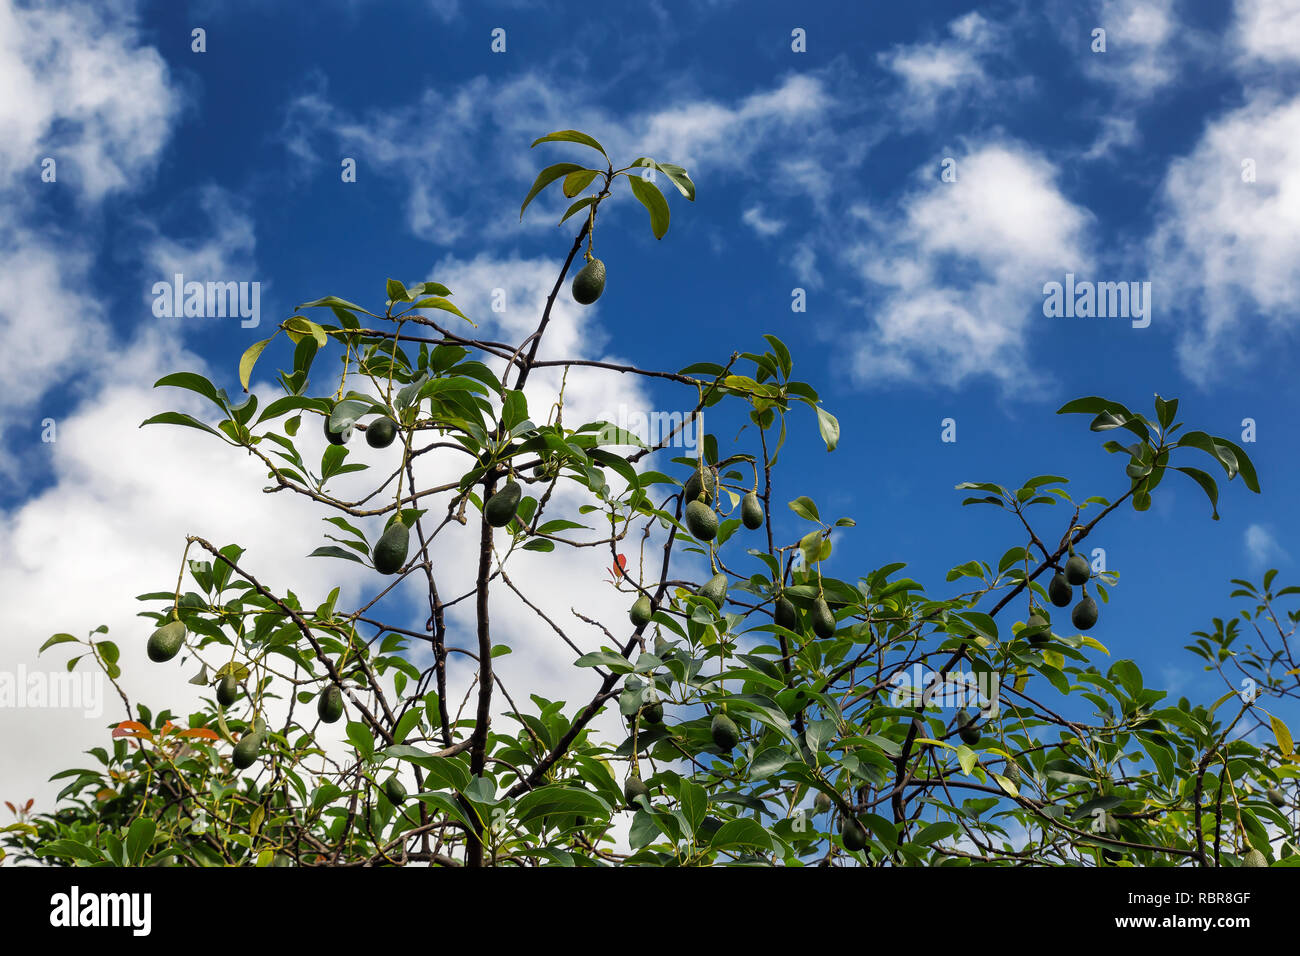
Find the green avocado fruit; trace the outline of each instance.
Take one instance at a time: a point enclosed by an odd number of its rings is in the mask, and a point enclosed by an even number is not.
[[[686,481],[684,488],[684,499],[687,503],[700,499],[702,493],[704,502],[711,505],[716,492],[717,478],[716,472],[710,467],[704,467],[702,471],[697,468]]]
[[[959,736],[963,743],[969,746],[973,746],[979,741],[981,734],[975,723],[975,719],[963,709],[958,712],[957,723],[959,730]]]
[[[1072,622],[1080,631],[1085,631],[1093,627],[1098,619],[1098,608],[1095,600],[1090,596],[1085,596],[1074,608],[1071,615]]]
[[[1022,779],[1022,773],[1018,764],[1012,760],[1007,759],[1002,774],[1006,779],[1018,788]]]
[[[239,769],[246,769],[255,762],[263,742],[263,736],[256,732],[251,732],[241,737],[234,750],[232,760],[234,766]]]
[[[1048,620],[1040,614],[1035,612],[1030,614],[1026,622],[1026,628],[1031,629],[1037,627],[1045,626],[1049,624]],[[1039,645],[1048,643],[1051,635],[1049,631],[1044,631],[1037,634],[1030,635],[1029,639],[1032,644]]]
[[[710,732],[715,745],[721,750],[729,753],[739,743],[740,737],[739,729],[733,720],[720,710],[714,712],[710,727]]]
[[[509,524],[515,517],[521,498],[521,489],[519,484],[511,479],[489,497],[484,507],[484,515],[489,525],[496,528],[500,528]]]
[[[320,719],[326,723],[336,723],[341,717],[344,710],[344,696],[340,688],[334,684],[330,684],[319,695],[317,703],[317,712]]]
[[[635,627],[640,628],[646,625],[651,619],[653,612],[651,601],[647,595],[642,594],[637,598],[629,612],[629,618]]]
[[[1058,608],[1067,606],[1071,603],[1073,596],[1073,591],[1064,573],[1058,571],[1051,580],[1047,589],[1050,602]]]
[[[784,596],[779,596],[775,602],[774,611],[774,620],[777,625],[792,631],[798,631],[798,613],[792,602]]]
[[[1285,795],[1277,788],[1270,787],[1267,791],[1266,795],[1269,802],[1274,806],[1278,808],[1282,808],[1286,806],[1287,802]]]
[[[811,611],[811,615],[814,633],[819,637],[824,639],[832,637],[836,631],[836,620],[823,596],[819,596],[814,600]]]
[[[603,261],[597,258],[591,258],[575,276],[571,288],[573,297],[579,304],[588,305],[595,302],[603,292],[606,280],[606,269]]]
[[[388,526],[375,545],[372,556],[376,570],[385,575],[396,573],[405,563],[409,549],[410,529],[405,526],[399,518]]]
[[[816,795],[814,801],[814,814],[821,814],[830,810],[832,805],[832,799],[825,793],[819,791]]]
[[[697,591],[697,595],[709,599],[720,611],[725,605],[727,593],[728,579],[726,573],[718,573],[713,576]]]
[[[1247,852],[1243,858],[1242,863],[1244,867],[1258,868],[1259,867],[1268,867],[1269,863],[1265,855],[1257,849],[1252,848]]]
[[[641,712],[644,719],[648,724],[659,724],[662,722],[664,713],[661,701],[654,701],[644,706]]]
[[[383,785],[383,792],[388,799],[395,807],[399,807],[405,802],[407,795],[406,788],[396,776],[392,776],[387,779]]]
[[[635,798],[639,796],[645,797],[649,800],[650,793],[649,789],[638,774],[634,773],[628,776],[625,781],[623,791],[626,801],[630,806],[635,804]]]
[[[330,416],[327,414],[324,419],[324,432],[325,436],[330,443],[336,445],[345,445],[350,439],[354,430],[353,426],[349,425],[341,431],[337,432],[330,429]]]
[[[373,448],[385,448],[392,444],[396,437],[398,428],[396,421],[390,417],[383,416],[369,424],[366,430],[366,443]]]
[[[155,630],[147,642],[147,654],[152,661],[161,663],[168,661],[175,657],[182,648],[187,631],[184,623],[178,620],[173,620]]]
[[[741,509],[741,517],[743,525],[748,529],[753,530],[761,528],[764,523],[764,514],[762,505],[756,492],[751,491],[742,498]]]
[[[229,707],[234,704],[238,697],[239,691],[239,685],[236,676],[232,673],[228,673],[218,682],[216,690],[216,698],[219,704],[224,707]]]
[[[717,516],[710,506],[701,501],[696,500],[690,502],[687,506],[685,512],[686,525],[692,536],[702,541],[712,541],[716,536],[718,528]]]
[[[846,849],[852,852],[859,852],[865,849],[867,845],[867,834],[865,830],[857,821],[850,818],[841,817],[841,833],[842,841]]]
[[[1067,583],[1071,585],[1081,585],[1087,583],[1091,576],[1091,566],[1084,556],[1076,554],[1069,558],[1064,569],[1064,573]]]

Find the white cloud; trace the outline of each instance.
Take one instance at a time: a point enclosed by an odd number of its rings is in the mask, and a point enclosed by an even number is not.
[[[21,177],[36,183],[39,158],[50,155],[59,163],[58,183],[93,203],[111,191],[134,187],[155,167],[181,100],[170,85],[167,67],[157,50],[142,45],[134,21],[133,4],[118,2],[107,4],[71,3],[31,8],[0,0],[0,86],[6,93],[0,100],[0,186],[9,186]]]
[[[986,68],[992,59],[1007,52],[1009,43],[1006,27],[989,20],[975,10],[951,21],[948,25],[949,38],[940,41],[897,45],[876,57],[880,65],[898,77],[903,85],[898,98],[901,117],[911,122],[922,122],[929,119],[944,105],[953,106],[976,99],[987,102],[999,86]]]
[[[858,337],[852,369],[862,383],[874,386],[900,381],[921,381],[955,387],[974,377],[989,376],[1007,389],[1021,390],[1036,379],[1026,362],[1031,323],[1041,322],[1042,285],[1070,271],[1085,272],[1092,261],[1085,234],[1092,215],[1069,200],[1056,186],[1056,167],[1026,148],[1010,143],[990,143],[973,147],[957,159],[957,182],[943,183],[931,167],[918,174],[919,184],[904,198],[895,214],[862,207],[854,211],[871,236],[851,249],[847,257],[870,288],[879,291],[879,300],[869,305],[870,327]]]
[[[358,189],[378,170],[397,173],[409,182],[406,211],[408,227],[419,237],[447,246],[470,237],[515,238],[523,231],[550,230],[566,204],[555,190],[531,208],[521,227],[510,199],[519,200],[540,166],[569,158],[601,165],[598,155],[575,147],[550,146],[530,152],[521,148],[541,133],[570,126],[575,115],[583,116],[583,127],[599,139],[613,158],[624,162],[645,154],[684,165],[698,181],[704,169],[755,177],[763,173],[755,162],[780,162],[790,174],[779,181],[784,190],[808,190],[816,198],[825,196],[830,181],[821,157],[828,155],[826,118],[835,101],[820,78],[792,73],[770,89],[741,98],[732,104],[687,97],[673,105],[618,117],[584,100],[577,88],[556,87],[536,72],[501,81],[477,76],[450,90],[427,89],[413,103],[359,117],[331,104],[319,79],[290,105],[285,118],[285,139],[291,152],[306,164],[335,163],[344,155],[359,158]],[[449,191],[464,165],[466,143],[497,166],[484,180],[516,181],[502,190]],[[767,149],[778,142],[782,147],[779,158],[767,159]],[[438,116],[437,127],[426,126],[423,117]],[[680,197],[665,182],[672,203]]]
[[[1291,172],[1300,165],[1300,97],[1282,101],[1261,91],[1244,105],[1210,122],[1191,153],[1170,163],[1162,188],[1160,209],[1150,241],[1156,295],[1186,310],[1180,319],[1179,358],[1188,375],[1205,382],[1259,358],[1261,338],[1300,322],[1300,274],[1294,267],[1300,259],[1300,188]],[[1257,182],[1242,182],[1243,161],[1253,160]]]
[[[1182,67],[1183,55],[1178,42],[1179,22],[1174,10],[1174,0],[1103,0],[1095,25],[1106,30],[1106,51],[1093,53],[1089,46],[1083,47],[1084,66],[1093,78],[1114,86],[1122,99],[1143,100],[1168,87],[1177,77]]]
[[[1252,569],[1258,572],[1274,566],[1280,561],[1288,560],[1289,556],[1276,539],[1272,531],[1263,525],[1256,523],[1249,525],[1244,534],[1244,548]]]
[[[774,236],[780,233],[785,227],[784,221],[771,218],[766,216],[761,205],[755,205],[745,210],[740,219],[760,236],[765,238]]]
[[[1231,38],[1239,53],[1238,65],[1245,67],[1262,65],[1271,67],[1300,64],[1300,5],[1293,0],[1237,0]]]

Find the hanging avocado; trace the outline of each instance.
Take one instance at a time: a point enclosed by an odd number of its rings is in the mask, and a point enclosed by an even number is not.
[[[334,684],[330,684],[319,695],[317,703],[317,710],[319,718],[326,723],[336,723],[341,717],[344,710],[344,697],[340,688]]]
[[[711,736],[716,746],[725,753],[729,753],[739,743],[740,737],[739,729],[733,720],[720,710],[716,710],[713,716],[710,727]]]
[[[867,845],[867,834],[865,830],[856,820],[841,816],[841,838],[846,849],[852,852],[859,852],[865,849]]]
[[[251,732],[241,737],[234,750],[232,758],[233,765],[239,769],[246,769],[255,762],[263,742],[262,734],[255,732]]]
[[[958,712],[957,719],[960,739],[968,746],[973,746],[979,741],[981,734],[975,723],[975,718],[970,715],[963,709]]]
[[[187,631],[184,623],[179,620],[173,620],[155,630],[147,642],[147,654],[152,661],[161,663],[168,661],[175,657],[182,648]]]
[[[399,807],[405,802],[407,795],[406,788],[396,776],[392,776],[387,779],[383,786],[383,792],[388,799],[395,807]]]
[[[489,525],[496,528],[500,528],[507,525],[515,518],[521,498],[521,487],[515,480],[511,479],[489,497],[484,507],[484,515]]]
[[[783,596],[779,596],[775,602],[774,611],[774,620],[777,625],[792,631],[799,631],[798,613],[791,601]]]
[[[650,724],[659,724],[662,722],[664,713],[661,701],[653,701],[643,707],[641,713],[645,721]]]
[[[702,541],[711,541],[716,537],[718,528],[717,516],[710,506],[701,501],[696,500],[690,502],[687,506],[685,512],[686,525],[692,536]]]
[[[627,777],[624,784],[623,792],[626,800],[629,806],[635,805],[635,799],[638,797],[644,797],[649,799],[650,793],[649,789],[640,776],[640,775],[634,772]]]
[[[1095,625],[1098,619],[1098,607],[1095,600],[1090,595],[1085,595],[1081,601],[1074,608],[1071,615],[1072,624],[1082,631],[1086,631]]]
[[[653,611],[650,599],[647,595],[642,594],[637,598],[629,612],[629,617],[634,626],[638,628],[644,627],[651,619]]]
[[[330,443],[336,445],[345,445],[350,439],[354,430],[353,425],[350,424],[340,431],[333,431],[330,427],[330,415],[327,414],[324,419],[324,432],[325,436]]]
[[[575,276],[571,288],[573,297],[579,304],[588,305],[595,302],[603,292],[606,280],[606,270],[603,261],[597,258],[591,258]]]
[[[387,527],[374,547],[372,556],[376,570],[383,574],[392,574],[400,570],[406,560],[409,548],[410,530],[402,522],[400,516]]]
[[[752,491],[743,496],[741,507],[741,517],[743,525],[748,529],[753,530],[761,528],[764,523],[764,514],[761,502],[756,492]]]
[[[717,478],[716,473],[712,467],[704,466],[702,470],[698,467],[686,481],[683,493],[685,502],[689,503],[698,499],[703,495],[703,500],[708,504],[712,504],[716,492]]]
[[[218,682],[215,695],[219,704],[224,707],[229,707],[234,704],[238,697],[239,689],[238,681],[234,673],[228,673]]]
[[[1071,585],[1081,585],[1087,583],[1091,576],[1091,567],[1086,558],[1081,555],[1074,554],[1067,561],[1064,572],[1067,583]]]
[[[833,637],[836,631],[836,620],[823,596],[819,595],[814,601],[811,610],[811,616],[814,633],[822,639]]]
[[[396,421],[390,417],[384,416],[368,424],[366,431],[366,443],[373,448],[385,448],[392,444],[396,437],[398,428]]]
[[[1045,627],[1049,624],[1048,620],[1036,611],[1031,613],[1026,623],[1027,630],[1039,627]],[[1043,631],[1036,634],[1031,634],[1028,639],[1032,644],[1039,645],[1045,644],[1049,642],[1051,635],[1049,631]]]
[[[713,576],[697,591],[697,595],[709,599],[720,611],[726,603],[728,580],[726,573],[718,573]]]
[[[1057,571],[1048,585],[1048,596],[1051,603],[1058,608],[1067,606],[1072,602],[1073,590],[1064,573]]]

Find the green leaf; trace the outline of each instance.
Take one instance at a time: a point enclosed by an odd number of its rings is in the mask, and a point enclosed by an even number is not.
[[[1293,753],[1294,749],[1294,744],[1292,736],[1286,724],[1278,717],[1274,715],[1270,715],[1270,720],[1273,731],[1280,750],[1283,755],[1289,755]]]
[[[544,169],[539,173],[521,206],[520,217],[521,221],[526,208],[539,193],[551,183],[563,176],[579,171],[585,168],[575,163],[557,163]]]
[[[311,302],[301,304],[295,307],[295,311],[307,308],[320,307],[341,308],[359,312],[369,315],[375,315],[359,306],[335,296],[331,295]]]
[[[656,239],[662,239],[669,227],[670,213],[668,205],[661,192],[655,184],[642,179],[638,176],[629,175],[628,180],[634,195],[649,212],[652,232]]]
[[[317,547],[309,556],[326,556],[350,560],[363,565],[365,563],[356,553],[334,545]]]
[[[771,837],[761,825],[752,819],[742,818],[726,822],[714,834],[709,844],[710,848],[716,850],[734,846],[751,846],[766,850],[771,849]]]
[[[412,300],[410,294],[405,287],[403,283],[395,279],[389,278],[386,282],[386,292],[389,299],[393,302],[404,302]]]
[[[130,826],[126,840],[127,857],[131,866],[139,866],[143,863],[146,853],[152,844],[156,829],[156,823],[152,817],[143,816],[136,819]]]
[[[271,339],[269,338],[252,344],[243,354],[239,363],[239,379],[244,392],[247,393],[252,370],[259,356]]]
[[[164,412],[145,420],[140,427],[151,424],[166,424],[181,425],[198,429],[217,436],[224,441],[229,440],[225,435],[186,414],[177,412]]]
[[[592,137],[579,131],[570,129],[550,133],[534,141],[529,148],[533,148],[544,142],[573,142],[588,146],[599,151],[609,159],[602,146]]]
[[[609,816],[611,808],[602,798],[586,790],[565,786],[548,786],[529,792],[519,799],[514,808],[516,819],[522,824],[549,814],[582,814],[587,816],[603,818]]]
[[[826,443],[828,452],[834,451],[840,438],[840,427],[837,419],[820,406],[814,406],[817,414],[819,430],[823,439]]]
[[[595,196],[589,196],[578,200],[569,207],[557,224],[561,224],[577,212],[585,208],[595,202]]]
[[[562,184],[562,191],[565,196],[571,198],[576,196],[586,188],[598,174],[597,170],[586,169],[569,173]]]
[[[1212,516],[1214,520],[1219,520],[1219,515],[1217,511],[1217,504],[1218,492],[1217,485],[1213,478],[1205,472],[1195,468],[1181,466],[1174,469],[1193,478],[1201,487],[1211,501],[1212,509]]]
[[[433,308],[449,312],[465,320],[473,326],[477,327],[475,323],[461,312],[454,304],[444,297],[427,297],[419,300],[412,305],[412,309]]]
[[[60,633],[52,636],[39,648],[38,655],[48,648],[54,645],[71,642],[75,642],[78,640],[74,635],[64,633]]]
[[[197,393],[209,399],[224,412],[228,410],[226,401],[222,397],[213,383],[203,376],[188,372],[180,372],[167,375],[155,382],[154,388],[166,386],[183,388]]]
[[[820,516],[817,508],[814,502],[808,496],[801,496],[788,503],[790,509],[800,516],[810,521],[820,523]]]

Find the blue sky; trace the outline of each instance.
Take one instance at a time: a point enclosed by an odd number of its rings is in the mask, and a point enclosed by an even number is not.
[[[84,630],[107,618],[130,627],[134,596],[166,581],[185,530],[257,546],[285,573],[325,574],[299,558],[319,542],[287,543],[254,469],[223,478],[229,460],[186,437],[145,435],[134,424],[185,399],[147,388],[161,373],[192,367],[234,391],[237,357],[300,303],[328,294],[381,304],[385,277],[445,282],[467,313],[521,339],[573,236],[556,195],[543,196],[519,223],[518,207],[538,167],[582,155],[579,147],[527,144],[552,129],[583,128],[626,162],[643,153],[688,167],[699,188],[693,205],[671,190],[672,229],[656,242],[641,207],[624,194],[601,218],[596,247],[611,276],[598,306],[561,322],[554,347],[668,370],[761,346],[764,331],[780,335],[844,429],[841,447],[828,458],[810,414],[796,414],[777,497],[812,496],[825,514],[854,517],[827,570],[849,580],[896,559],[942,595],[947,568],[1022,543],[1007,516],[960,506],[956,482],[1067,474],[1078,497],[1124,492],[1123,460],[1103,453],[1085,418],[1052,414],[1067,399],[1097,393],[1149,413],[1153,393],[1180,398],[1189,424],[1240,442],[1242,419],[1255,419],[1262,496],[1226,485],[1217,523],[1192,482],[1171,475],[1144,516],[1122,510],[1093,539],[1122,578],[1093,635],[1141,664],[1151,684],[1212,700],[1218,688],[1181,649],[1190,631],[1237,609],[1226,580],[1275,566],[1294,576],[1294,374],[1300,306],[1300,15],[1284,0],[893,5],[656,2],[603,13],[586,4],[324,1],[306,18],[290,3],[50,3],[38,11],[0,0],[0,63],[12,94],[0,109],[0,324],[10,357],[3,370],[3,588],[23,634],[22,658],[52,630]],[[155,318],[148,290],[180,269],[194,278],[262,282],[262,324]],[[1095,281],[1151,282],[1153,309],[1148,329],[1119,318],[1045,318],[1042,287],[1069,274]],[[656,388],[604,394],[594,380],[582,398],[595,411],[624,400],[668,411],[689,407],[689,397]],[[501,285],[517,297],[507,318],[492,320],[487,295]],[[356,158],[357,183],[340,182],[341,158]],[[42,158],[57,160],[57,183],[40,182]],[[1043,533],[1056,541],[1068,515],[1057,511]],[[793,289],[807,291],[807,313],[790,311]],[[205,29],[207,52],[191,52],[192,28]],[[939,440],[944,418],[957,421],[957,442]],[[505,29],[506,52],[491,52],[492,29]],[[1106,29],[1106,52],[1090,50],[1095,27]],[[41,441],[44,420],[58,423],[59,441]],[[957,182],[940,181],[945,159],[956,161]],[[1241,160],[1255,160],[1256,181],[1242,182]],[[792,50],[793,29],[806,31],[806,53]]]

